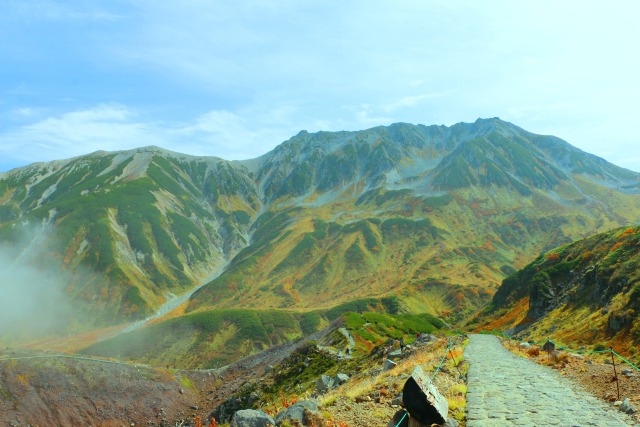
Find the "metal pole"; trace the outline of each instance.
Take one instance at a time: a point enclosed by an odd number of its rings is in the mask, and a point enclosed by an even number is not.
[[[614,377],[616,382],[617,390],[617,400],[620,400],[620,392],[619,383],[616,370],[614,354],[613,349],[614,348],[610,347],[611,356],[614,373]]]

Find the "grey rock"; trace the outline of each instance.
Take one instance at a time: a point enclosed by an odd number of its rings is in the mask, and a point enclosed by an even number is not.
[[[454,419],[452,418],[450,418],[445,422],[444,427],[457,427],[459,426],[458,422]]]
[[[275,422],[272,417],[265,413],[261,411],[249,409],[246,409],[235,412],[233,416],[231,422],[231,427],[262,427],[275,426]]]
[[[532,346],[527,342],[521,342],[519,345],[520,347],[526,349],[528,349]]]
[[[298,423],[303,426],[307,425],[305,417],[305,410],[315,413],[319,412],[318,411],[318,407],[316,403],[312,401],[300,401],[282,411],[276,415],[275,420],[276,425],[281,425],[285,420],[289,420],[293,424]]]
[[[387,359],[384,364],[384,371],[387,371],[393,369],[396,365],[397,367],[397,363],[392,360],[388,359]]]
[[[436,340],[435,336],[431,334],[422,333],[417,337],[417,341],[424,342],[431,342]]]
[[[629,369],[623,369],[621,372],[623,375],[630,376],[633,374],[633,371]]]
[[[389,359],[399,359],[403,357],[403,354],[401,350],[395,350],[388,353],[387,358]]]
[[[619,406],[619,410],[628,414],[633,414],[636,412],[636,408],[631,405],[630,406],[629,399],[625,398],[621,405]]]
[[[316,390],[319,394],[323,394],[335,387],[334,386],[335,382],[333,378],[326,375],[321,375],[321,377],[317,380],[316,385]]]
[[[399,393],[392,401],[391,404],[393,405],[404,406],[403,399],[403,393]]]
[[[341,373],[339,373],[334,377],[334,381],[336,385],[337,386],[341,385],[348,381],[350,379],[349,375]]]
[[[320,394],[324,394],[328,391],[338,387],[348,381],[350,377],[346,374],[340,373],[335,376],[331,377],[326,375],[322,375],[316,382],[316,392]]]

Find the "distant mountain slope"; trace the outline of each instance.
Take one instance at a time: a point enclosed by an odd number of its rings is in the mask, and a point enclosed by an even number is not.
[[[69,160],[29,166],[6,174],[1,194],[0,233],[7,240],[15,239],[15,225],[28,223],[42,234],[49,228],[54,229],[56,239],[49,241],[50,250],[59,256],[65,269],[83,272],[88,267],[93,274],[80,276],[67,290],[76,300],[84,301],[106,320],[133,318],[148,314],[164,300],[168,293],[181,293],[222,267],[238,250],[246,245],[248,227],[261,206],[255,184],[241,166],[214,158],[204,159],[181,155],[153,147],[118,153],[96,153]]]
[[[551,337],[566,344],[593,345],[603,342],[618,343],[617,351],[624,351],[636,346],[640,339],[640,323],[636,314],[640,308],[640,226],[618,228],[560,247],[540,256],[533,262],[506,279],[496,293],[490,306],[484,310],[483,322],[490,327],[508,328],[537,339]]]
[[[399,296],[404,309],[461,318],[488,300],[504,277],[553,247],[616,226],[636,224],[640,219],[640,175],[581,151],[555,137],[535,135],[497,118],[446,126],[398,124],[355,132],[302,132],[258,159],[230,162],[221,159],[189,156],[151,147],[116,153],[95,153],[73,159],[33,165],[0,175],[0,239],[9,242],[24,223],[51,230],[57,236],[46,245],[49,253],[77,276],[65,291],[101,324],[145,317],[172,295],[184,292],[222,271],[221,275],[193,294],[187,312],[227,308],[285,309],[306,310],[331,307],[357,298]]]
[[[220,277],[194,294],[189,311],[228,306],[299,308],[325,307],[354,297],[400,295],[410,309],[455,313],[459,318],[485,301],[506,275],[550,248],[590,234],[594,230],[639,221],[638,174],[613,165],[573,147],[558,138],[535,135],[496,118],[448,127],[399,124],[359,132],[301,133],[261,158],[261,164],[254,168],[267,204],[272,200],[271,208],[251,227],[252,240]]]

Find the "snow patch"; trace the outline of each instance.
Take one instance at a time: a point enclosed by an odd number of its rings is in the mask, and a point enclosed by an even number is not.
[[[57,190],[57,182],[49,187],[45,190],[43,192],[40,198],[37,203],[37,207],[40,207],[45,200]]]

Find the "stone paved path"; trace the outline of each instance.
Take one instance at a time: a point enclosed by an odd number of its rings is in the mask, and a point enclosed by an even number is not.
[[[538,426],[601,426],[613,427],[630,425],[623,414],[601,402],[591,395],[581,390],[568,380],[559,376],[555,371],[515,355],[503,347],[496,336],[488,335],[469,335],[470,341],[465,350],[465,359],[469,362],[467,402],[467,427]]]

